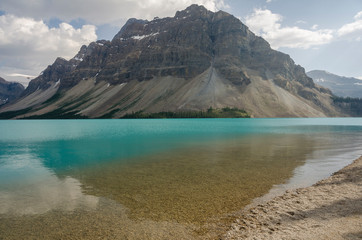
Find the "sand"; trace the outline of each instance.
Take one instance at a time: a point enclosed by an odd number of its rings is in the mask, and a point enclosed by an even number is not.
[[[310,187],[287,191],[284,195],[277,197],[266,203],[252,207],[240,213],[223,238],[224,239],[334,239],[362,239],[362,157],[361,157],[348,166],[337,172],[328,178],[317,183]]]

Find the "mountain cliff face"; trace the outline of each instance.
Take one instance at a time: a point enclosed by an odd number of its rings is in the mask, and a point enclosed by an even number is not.
[[[343,97],[362,98],[362,81],[358,79],[339,76],[322,70],[314,70],[307,73],[307,75],[313,79],[315,83],[331,90],[336,96]]]
[[[24,90],[24,88],[22,84],[12,82],[8,82],[4,79],[0,77],[0,106],[13,101],[21,95]]]
[[[69,61],[59,58],[38,77],[31,82],[19,101],[10,106],[0,109],[2,113],[12,111],[14,117],[27,117],[35,115],[52,116],[68,116],[107,117],[118,118],[127,113],[139,111],[150,112],[204,110],[208,108],[235,107],[244,109],[255,117],[306,117],[342,115],[341,111],[332,105],[331,92],[314,84],[313,80],[306,75],[303,68],[295,64],[289,56],[271,49],[269,44],[263,39],[255,35],[235,17],[223,11],[211,12],[201,6],[192,5],[171,18],[155,19],[151,21],[130,19],[115,37],[110,41],[98,41],[82,47],[79,53]],[[21,111],[21,115],[17,115],[17,111]]]

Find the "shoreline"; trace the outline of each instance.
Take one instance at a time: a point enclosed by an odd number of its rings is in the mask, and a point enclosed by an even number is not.
[[[263,204],[244,209],[241,213],[236,215],[236,219],[222,239],[313,239],[362,239],[362,156],[351,164],[336,172],[329,177],[309,187],[288,191],[282,195],[274,198]]]

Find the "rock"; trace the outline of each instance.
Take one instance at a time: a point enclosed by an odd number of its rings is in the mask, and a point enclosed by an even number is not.
[[[5,104],[10,103],[18,98],[24,90],[24,86],[19,83],[13,82],[9,82],[4,79],[0,77],[0,106]]]
[[[288,214],[292,216],[294,216],[296,214],[292,211],[287,211]]]

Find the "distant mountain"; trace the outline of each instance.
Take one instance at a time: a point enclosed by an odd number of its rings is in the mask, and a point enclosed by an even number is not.
[[[13,101],[21,95],[24,90],[24,86],[19,83],[11,82],[9,82],[4,79],[0,77],[0,106]]]
[[[59,58],[38,77],[32,80],[20,99],[15,103],[0,109],[0,118],[19,118],[36,116],[46,118],[75,118],[79,117],[100,118],[117,118],[140,111],[146,113],[204,111],[210,107],[217,109],[228,107],[242,109],[254,117],[307,117],[340,116],[344,114],[343,110],[333,105],[330,91],[314,84],[313,80],[306,75],[304,69],[298,65],[286,54],[273,50],[267,42],[253,33],[237,18],[223,11],[214,13],[201,6],[192,5],[186,9],[177,12],[175,16],[161,19],[156,17],[153,21],[130,19],[111,41],[98,41],[82,47],[77,55],[69,61]]]
[[[362,80],[357,79],[355,78],[351,78],[339,76],[322,70],[314,70],[306,73],[307,75],[313,79],[315,83],[331,90],[334,95],[341,97],[345,97],[362,98]]]

